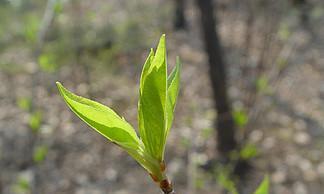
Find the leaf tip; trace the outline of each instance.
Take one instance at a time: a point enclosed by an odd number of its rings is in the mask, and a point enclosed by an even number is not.
[[[161,44],[164,45],[165,45],[166,40],[166,36],[167,35],[163,34],[162,35],[160,38],[159,44],[163,43]]]
[[[65,89],[64,88],[62,84],[58,81],[56,81],[56,84],[58,89],[61,94],[63,92],[61,91]]]
[[[63,85],[58,81],[54,82],[56,83],[57,87],[61,87]]]
[[[64,86],[58,81],[57,80],[56,84],[59,92],[61,96],[65,99],[65,94],[68,92],[70,91],[67,91],[66,87],[65,89]]]

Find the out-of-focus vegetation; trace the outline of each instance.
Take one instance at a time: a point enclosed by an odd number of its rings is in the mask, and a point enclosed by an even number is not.
[[[169,7],[146,1],[128,2],[118,1],[106,3],[101,1],[95,2],[69,1],[63,0],[36,1],[3,1],[0,8],[1,20],[1,26],[7,26],[0,30],[0,40],[3,52],[10,49],[24,49],[24,57],[35,57],[34,61],[23,61],[23,56],[13,56],[15,60],[1,60],[1,67],[6,70],[17,68],[25,71],[29,64],[21,64],[28,62],[38,63],[36,67],[32,67],[32,71],[40,70],[49,73],[53,73],[63,66],[78,63],[79,68],[88,68],[86,66],[91,66],[91,71],[101,70],[103,68],[112,68],[116,60],[122,60],[121,56],[128,55],[133,55],[134,58],[139,56],[140,52],[135,52],[151,46],[153,36],[158,34],[165,29],[166,23],[162,20],[167,17]],[[159,6],[159,12],[153,11]],[[145,18],[150,18],[150,20],[145,20]]]

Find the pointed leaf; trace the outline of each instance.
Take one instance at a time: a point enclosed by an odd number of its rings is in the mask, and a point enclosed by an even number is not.
[[[111,109],[99,103],[76,95],[72,93],[63,87],[61,83],[57,82],[57,85],[60,92],[65,101],[72,111],[82,120],[99,133],[111,141],[117,144],[126,149],[131,149],[135,150],[139,149],[140,145],[140,141],[136,134],[135,130],[125,120],[120,117]]]
[[[67,104],[74,113],[91,127],[103,136],[119,145],[123,148],[144,168],[150,173],[155,175],[160,178],[162,177],[160,170],[159,162],[147,154],[144,147],[142,142],[138,138],[134,129],[127,122],[123,117],[119,117],[114,111],[107,107],[99,103],[76,95],[72,93],[65,88],[61,84],[57,82],[57,85],[62,96]]]
[[[268,194],[269,192],[269,177],[267,176],[266,175],[264,179],[257,189],[254,194]]]
[[[140,135],[143,142],[148,152],[155,158],[162,161],[163,144],[164,140],[164,135],[166,127],[166,111],[167,83],[167,72],[166,57],[165,36],[164,34],[161,38],[154,57],[152,57],[152,50],[144,66],[143,71],[141,76],[140,87],[139,110],[138,114],[139,116],[139,121]]]
[[[142,70],[140,82],[140,92],[139,90],[140,96],[138,104],[138,115],[139,129],[140,137],[146,148],[149,152],[148,145],[148,139],[146,135],[146,131],[144,125],[144,121],[142,111],[141,100],[141,96],[143,92],[143,88],[142,87],[144,84],[145,76],[147,75],[154,57],[154,52],[152,48],[145,62]]]
[[[165,145],[166,144],[166,140],[170,129],[171,128],[174,115],[174,111],[178,95],[179,91],[180,73],[180,60],[177,56],[177,59],[176,66],[171,73],[168,78],[168,90],[167,92],[168,96],[167,101],[167,127],[164,136],[164,142],[163,144]],[[165,146],[164,146],[163,153],[164,153]]]
[[[180,73],[180,68],[181,62],[180,64],[180,60],[177,56],[177,59],[176,66],[171,73],[168,78],[168,92],[167,90],[168,96],[168,105],[171,112],[169,113],[168,111],[168,128],[169,130],[172,124],[173,116],[173,112],[175,108],[176,103],[179,91]],[[167,136],[167,133],[166,134]]]

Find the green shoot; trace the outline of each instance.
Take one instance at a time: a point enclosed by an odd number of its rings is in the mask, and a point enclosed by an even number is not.
[[[127,152],[149,173],[155,182],[159,183],[160,187],[164,193],[171,193],[173,190],[172,186],[165,173],[165,169],[164,156],[166,140],[173,121],[174,111],[179,89],[180,73],[180,60],[178,59],[175,67],[171,74],[167,77],[167,60],[165,35],[161,36],[156,52],[151,49],[143,68],[140,81],[138,109],[139,137],[132,126],[122,117],[108,107],[99,103],[76,95],[64,88],[62,84],[57,81],[57,85],[60,93],[71,110],[82,120],[99,133],[111,141],[118,145]]]

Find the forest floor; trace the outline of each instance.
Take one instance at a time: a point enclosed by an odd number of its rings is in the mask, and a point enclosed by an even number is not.
[[[93,71],[91,75],[91,86],[87,85],[82,76],[84,72],[71,66],[64,66],[56,73],[35,72],[33,59],[24,48],[3,53],[1,57],[10,60],[26,61],[24,69],[17,71],[0,70],[0,193],[6,194],[17,193],[50,194],[102,194],[106,193],[125,194],[160,193],[156,186],[145,172],[136,162],[120,149],[93,131],[72,114],[59,95],[54,82],[59,80],[69,89],[80,95],[89,97],[90,89],[92,98],[111,107],[128,120],[133,126],[137,126],[137,116],[138,84],[142,65],[121,65],[109,71]],[[250,81],[240,69],[239,49],[233,50],[244,37],[233,40],[228,34],[233,26],[231,18],[220,21],[220,32],[227,56],[229,79],[229,92],[235,108],[244,99],[253,99],[253,103],[248,111],[249,123],[239,131],[248,134],[246,139],[257,147],[259,154],[251,160],[253,168],[246,180],[248,186],[244,189],[243,193],[250,193],[262,179],[263,175],[268,173],[271,179],[271,193],[280,194],[319,194],[324,192],[324,102],[324,20],[317,20],[311,33],[302,27],[296,28],[280,52],[288,61],[284,69],[279,71],[274,66],[275,62],[269,62],[263,73],[268,76],[267,92],[251,97],[245,83]],[[187,32],[175,32],[168,34],[168,59],[170,67],[174,66],[176,55],[180,56],[182,60],[181,90],[176,110],[174,123],[170,133],[166,153],[167,170],[179,194],[210,193],[221,193],[222,189],[215,179],[213,172],[205,172],[198,167],[216,154],[215,149],[213,122],[215,115],[208,76],[207,61],[203,49],[198,30]],[[34,110],[41,110],[40,128],[38,132],[32,132],[29,122]],[[19,99],[28,96],[34,103],[32,110],[26,111],[19,107]],[[44,160],[35,163],[35,150],[46,146],[47,153]],[[143,62],[147,52],[143,52]],[[235,20],[239,29],[239,21]]]

